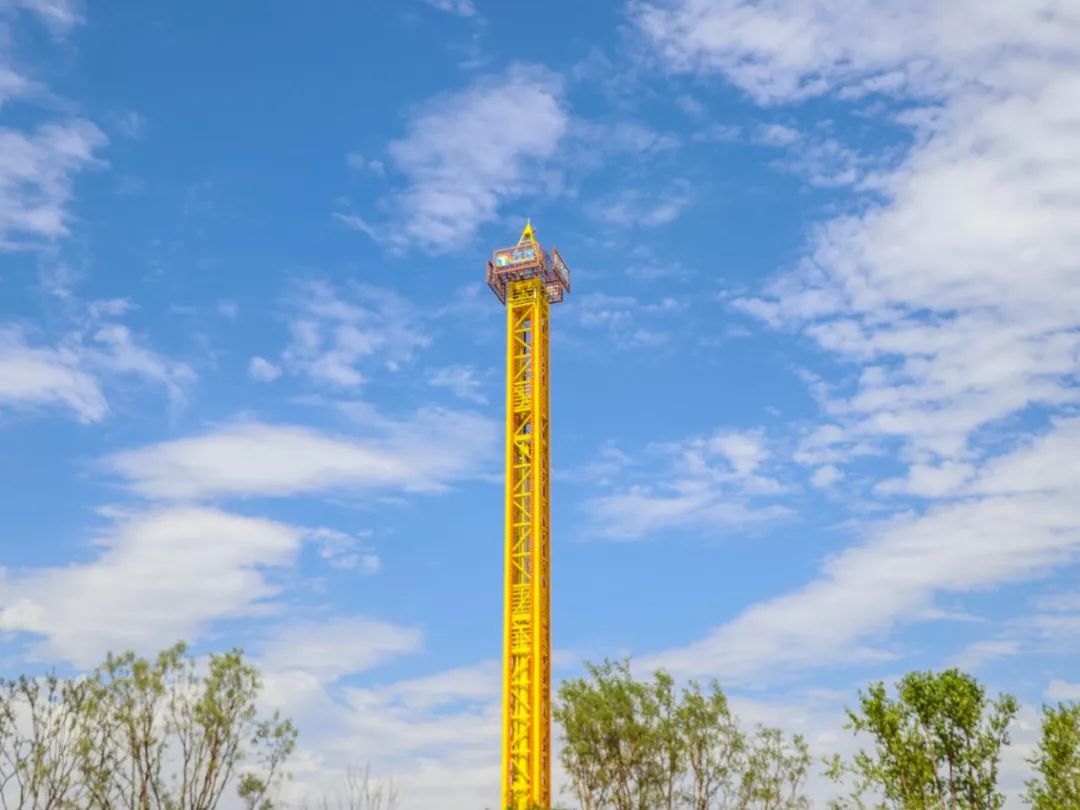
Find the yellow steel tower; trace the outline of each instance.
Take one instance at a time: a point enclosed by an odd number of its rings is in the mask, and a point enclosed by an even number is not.
[[[487,282],[507,310],[507,350],[504,655],[503,677],[502,808],[550,808],[550,477],[549,436],[549,304],[559,302],[570,288],[570,274],[557,249],[543,251],[529,222],[515,247],[497,250],[487,265]]]

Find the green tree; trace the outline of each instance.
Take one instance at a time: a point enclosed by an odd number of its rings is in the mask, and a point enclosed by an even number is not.
[[[553,715],[563,728],[564,745],[559,755],[583,810],[683,810],[800,810],[808,806],[803,790],[810,759],[805,742],[799,736],[790,741],[777,729],[762,729],[749,741],[731,714],[724,693],[714,681],[705,692],[693,681],[679,693],[671,676],[658,670],[651,681],[635,681],[628,662],[605,662],[599,666],[587,664],[587,677],[564,681]]]
[[[1060,704],[1055,707],[1044,707],[1041,738],[1037,750],[1029,760],[1036,773],[1036,777],[1027,783],[1026,801],[1036,810],[1080,810],[1080,704]]]
[[[272,792],[284,775],[282,766],[295,745],[296,732],[291,723],[276,716],[260,720],[254,706],[261,685],[256,670],[244,661],[240,651],[212,655],[203,670],[181,643],[150,660],[128,653],[109,657],[91,676],[69,679],[24,677],[4,683],[0,693],[0,775],[0,801],[5,810],[216,810],[228,786],[235,785],[248,810],[272,810]]]
[[[851,780],[851,795],[833,802],[834,809],[866,807],[864,796],[875,796],[875,807],[891,810],[998,810],[1005,801],[996,784],[1001,748],[1009,742],[1008,728],[1018,708],[1015,699],[1005,694],[991,703],[982,686],[971,676],[954,669],[939,673],[914,671],[897,682],[895,699],[889,697],[883,683],[872,684],[866,693],[859,693],[859,708],[848,711],[848,728],[857,734],[867,734],[875,743],[873,751],[860,751],[849,764],[834,758],[828,771],[836,780]]]
[[[81,778],[81,769],[86,750],[88,710],[91,704],[89,683],[83,681],[63,680],[50,675],[38,679],[21,676],[13,680],[0,681],[0,806],[7,810],[25,810],[82,808],[88,806],[89,797],[87,787]]]
[[[747,738],[739,729],[737,720],[731,715],[726,696],[716,681],[711,681],[708,693],[703,693],[699,685],[692,681],[684,691],[682,701],[678,709],[678,726],[688,773],[682,796],[686,806],[694,810],[708,810],[715,807],[730,807],[736,801],[747,766]]]
[[[659,672],[654,684],[633,680],[628,662],[605,661],[602,665],[586,664],[589,677],[564,682],[559,691],[559,700],[553,714],[564,730],[565,744],[560,755],[575,792],[585,810],[610,807],[620,810],[651,810],[668,806],[667,799],[674,796],[674,777],[679,768],[678,739],[673,730],[674,708],[672,693],[673,683],[669,676]]]
[[[772,728],[761,728],[750,746],[747,764],[743,774],[739,800],[737,807],[741,810],[804,810],[810,806],[808,798],[803,793],[811,760],[808,747],[803,738],[797,734],[788,742],[780,730]]]

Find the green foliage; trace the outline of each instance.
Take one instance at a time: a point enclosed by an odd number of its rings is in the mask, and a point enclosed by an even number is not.
[[[714,680],[708,693],[703,693],[698,683],[692,681],[684,691],[682,701],[678,709],[678,722],[688,776],[684,790],[686,806],[695,810],[708,810],[712,807],[727,807],[733,802],[741,789],[741,781],[747,769],[747,739],[730,713],[726,696]]]
[[[678,693],[672,677],[660,670],[650,682],[633,679],[628,662],[605,661],[602,665],[587,665],[588,676],[563,682],[553,716],[563,728],[564,744],[560,757],[583,810],[672,810],[686,808],[693,810],[801,810],[809,805],[802,792],[810,760],[805,743],[799,737],[790,742],[776,729],[760,729],[752,738],[741,731],[718,684],[712,682],[706,692],[693,682]]]
[[[807,745],[801,736],[795,735],[789,743],[778,729],[759,729],[756,742],[751,748],[747,766],[743,774],[739,800],[733,807],[766,810],[805,810],[810,806],[808,798],[801,793],[811,759]]]
[[[64,810],[89,806],[89,787],[81,780],[80,767],[88,752],[85,719],[91,706],[90,685],[79,681],[65,681],[52,676],[36,679],[21,676],[14,680],[0,681],[0,806],[30,810],[49,807]]]
[[[866,808],[866,795],[875,796],[875,807],[885,810],[999,810],[1005,801],[996,784],[1001,748],[1008,743],[1008,728],[1018,708],[1015,699],[1004,694],[991,704],[982,686],[971,676],[954,669],[939,673],[913,672],[898,681],[896,700],[889,697],[882,683],[873,684],[860,698],[858,710],[848,710],[849,730],[870,736],[876,742],[873,752],[861,751],[850,764],[832,759],[828,772],[836,781],[851,780],[854,790],[849,797],[833,801],[833,808]]]
[[[51,677],[3,682],[0,697],[0,794],[3,807],[27,810],[214,810],[236,776],[241,797],[248,810],[272,810],[271,792],[283,776],[282,765],[295,746],[296,732],[291,723],[276,716],[262,720],[256,716],[255,701],[260,688],[258,674],[237,651],[211,656],[203,672],[181,643],[150,660],[130,654],[112,655],[88,677],[64,680]]]
[[[1060,704],[1055,707],[1044,707],[1041,738],[1037,750],[1029,761],[1036,772],[1036,777],[1027,783],[1026,801],[1036,810],[1080,810],[1080,704]]]

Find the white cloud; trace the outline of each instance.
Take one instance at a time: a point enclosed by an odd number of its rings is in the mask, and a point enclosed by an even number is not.
[[[482,383],[477,377],[475,368],[469,365],[457,364],[435,369],[429,374],[428,380],[429,384],[435,387],[447,388],[457,397],[481,404],[488,403],[487,397],[482,393]]]
[[[136,111],[132,110],[117,117],[114,124],[117,131],[123,136],[136,141],[140,140],[144,137],[147,125],[147,121],[144,115]]]
[[[186,364],[171,361],[141,345],[127,326],[117,323],[105,323],[93,333],[91,346],[86,350],[89,361],[102,369],[106,374],[135,376],[158,384],[164,388],[173,402],[181,405],[184,401],[184,387],[196,379],[196,373]]]
[[[0,63],[0,107],[9,99],[21,97],[33,88],[33,82],[6,66]]]
[[[821,488],[827,488],[838,481],[843,475],[837,467],[833,465],[825,465],[816,469],[811,476],[811,483],[815,486]]]
[[[256,380],[266,382],[272,381],[280,377],[282,372],[280,367],[260,356],[254,356],[249,360],[248,372],[249,376]]]
[[[1018,639],[986,639],[973,642],[967,645],[950,660],[950,665],[966,671],[976,670],[988,662],[1002,658],[1014,656],[1020,652],[1021,645]]]
[[[1080,683],[1072,683],[1055,679],[1050,683],[1045,691],[1045,696],[1048,701],[1059,702],[1075,702],[1080,701]]]
[[[356,214],[350,214],[339,212],[335,212],[332,216],[336,220],[352,230],[358,231],[364,234],[379,244],[384,240],[382,234],[362,217]]]
[[[83,20],[78,11],[78,3],[74,0],[3,0],[0,4],[0,11],[13,10],[24,10],[35,14],[57,34],[62,34]]]
[[[264,577],[263,569],[290,564],[303,539],[301,530],[268,520],[244,517],[206,508],[184,507],[117,516],[117,522],[97,540],[98,554],[90,561],[54,567],[6,571],[0,590],[0,629],[42,636],[32,650],[47,660],[68,660],[81,667],[96,664],[106,651],[130,649],[149,654],[180,639],[193,639],[210,621],[265,612],[278,590]]]
[[[908,153],[872,179],[874,195],[816,229],[803,259],[768,285],[764,295],[738,302],[743,309],[777,327],[800,330],[857,371],[849,383],[815,381],[812,386],[830,421],[806,437],[795,457],[803,463],[840,465],[859,455],[897,451],[907,470],[877,490],[929,498],[964,498],[864,530],[868,540],[825,561],[820,576],[802,588],[752,606],[698,644],[674,656],[685,666],[744,675],[775,666],[804,667],[876,653],[860,645],[926,609],[936,594],[990,587],[1039,574],[1075,559],[1080,533],[1080,484],[1075,477],[1076,421],[1055,420],[1042,438],[1017,449],[1024,437],[1006,420],[1037,409],[1060,416],[1071,413],[1080,398],[1075,382],[1080,369],[1080,233],[1080,64],[1074,46],[1080,27],[1072,0],[1029,3],[841,2],[675,0],[633,5],[635,18],[668,70],[720,75],[766,105],[826,95],[838,103],[874,94],[900,101],[860,110],[910,128]],[[796,133],[773,133],[781,140],[802,142]]]
[[[395,167],[407,178],[410,187],[388,200],[397,220],[390,241],[399,248],[413,248],[438,254],[465,245],[480,225],[495,220],[503,203],[534,193],[543,180],[542,163],[555,155],[558,143],[567,130],[569,119],[563,107],[559,79],[541,68],[516,65],[500,75],[483,78],[464,91],[434,99],[422,105],[409,122],[407,136],[391,143],[387,149]]]
[[[1080,450],[1080,419],[1058,423],[1052,431],[1027,447],[993,461],[965,491],[979,496],[932,508],[922,516],[900,516],[873,529],[866,541],[825,560],[820,575],[802,588],[756,604],[689,647],[658,654],[654,659],[679,671],[714,674],[730,678],[748,678],[766,669],[774,671],[877,658],[881,653],[863,646],[904,619],[931,607],[937,594],[987,588],[1001,583],[1038,576],[1052,567],[1073,561],[1080,552],[1080,471],[1064,459],[1076,458]],[[1032,468],[1051,471],[1035,482],[1028,477]]]
[[[1065,65],[1075,56],[1071,49],[1078,23],[1071,0],[1047,0],[1041,3],[984,3],[973,0],[944,4],[928,0],[887,0],[875,3],[784,0],[763,4],[745,0],[672,0],[668,2],[635,2],[632,6],[635,22],[652,41],[665,66],[674,71],[716,72],[763,103],[777,103],[838,91],[849,98],[869,91],[940,96],[964,84],[979,82],[989,85],[1032,78],[1022,74],[1032,54]],[[1026,46],[1027,51],[1005,51],[1004,45]]]
[[[363,155],[357,152],[349,152],[346,156],[346,165],[351,169],[358,172],[369,172],[374,175],[381,177],[385,175],[385,165],[381,160],[367,158]]]
[[[650,155],[671,151],[679,147],[680,141],[678,136],[669,132],[660,131],[637,121],[629,120],[606,123],[576,119],[571,124],[571,136],[598,157],[610,157],[618,154],[623,160],[629,155]]]
[[[366,617],[336,616],[321,621],[290,624],[278,629],[272,640],[263,647],[259,657],[260,666],[276,673],[298,670],[315,676],[322,682],[332,682],[345,675],[366,671],[403,655],[420,651],[422,644],[422,633],[416,629]]]
[[[679,442],[654,448],[665,462],[660,469],[639,482],[589,500],[587,508],[597,534],[615,539],[642,539],[670,530],[689,527],[729,530],[737,526],[749,526],[785,517],[790,511],[776,504],[762,504],[758,499],[783,493],[784,486],[758,470],[769,455],[760,432],[721,431],[709,437],[695,437]],[[625,467],[625,457],[619,465]]]
[[[498,790],[498,760],[501,706],[499,697],[500,668],[494,660],[373,687],[345,689],[342,701],[332,699],[315,678],[296,672],[284,674],[268,673],[266,703],[292,713],[305,731],[297,761],[290,765],[295,778],[287,787],[286,800],[298,803],[335,788],[347,767],[370,763],[372,774],[380,778],[393,778],[400,788],[403,810],[433,807],[462,810],[490,805]],[[295,714],[298,696],[303,696],[303,714]]]
[[[892,494],[899,493],[927,497],[941,497],[957,493],[962,487],[976,473],[973,465],[946,461],[936,464],[912,464],[904,478],[893,478],[882,481],[875,487],[875,491],[882,494]]]
[[[685,309],[685,304],[672,297],[666,297],[652,303],[643,303],[633,296],[621,295],[611,295],[601,292],[591,292],[576,297],[574,308],[581,326],[589,329],[602,330],[608,334],[608,345],[621,350],[640,348],[655,348],[667,344],[671,338],[669,322]]]
[[[769,455],[760,432],[726,432],[722,431],[711,437],[706,444],[709,451],[718,453],[725,457],[735,472],[741,476],[747,476],[753,473]]]
[[[102,421],[110,409],[103,388],[104,382],[126,377],[132,377],[164,387],[173,403],[183,404],[185,387],[195,379],[195,372],[185,364],[169,360],[142,345],[127,327],[113,319],[126,310],[115,302],[93,302],[86,307],[87,314],[53,346],[30,344],[23,329],[0,326],[0,405],[23,407],[60,405],[70,410],[79,421],[89,423]]]
[[[438,10],[465,17],[470,17],[475,15],[477,11],[473,0],[424,0],[428,5]]]
[[[1067,191],[1079,185],[1080,66],[1067,50],[1080,29],[1067,4],[904,3],[844,4],[778,2],[764,6],[733,0],[710,4],[688,0],[660,5],[638,4],[637,18],[672,69],[716,71],[762,100],[783,101],[872,83],[880,91],[932,98],[937,108],[899,116],[914,129],[915,145],[905,161],[874,181],[884,200],[855,215],[837,218],[821,227],[801,268],[774,281],[766,298],[741,302],[746,309],[775,323],[800,326],[829,351],[865,365],[853,395],[832,400],[832,410],[858,432],[904,438],[919,455],[956,457],[968,453],[968,436],[980,427],[1033,404],[1055,406],[1078,398],[1069,380],[1076,371],[1080,338],[1074,329],[1080,294],[1077,272],[1079,199]],[[894,87],[881,82],[888,74],[902,77]]]
[[[280,496],[344,489],[369,490],[400,487],[410,491],[439,491],[448,483],[477,473],[478,466],[492,457],[497,433],[493,422],[477,414],[439,409],[424,409],[398,421],[370,413],[365,429],[355,436],[330,435],[303,427],[246,422],[225,426],[197,436],[162,443],[113,455],[106,461],[109,468],[127,479],[132,490],[146,497],[170,499],[196,499],[233,496]]]
[[[392,371],[411,360],[416,351],[429,345],[430,339],[422,330],[419,314],[411,304],[392,291],[368,285],[351,285],[339,290],[324,282],[311,282],[300,285],[289,324],[292,339],[282,356],[282,363],[291,371],[304,374],[319,382],[346,388],[358,387],[366,379],[360,367],[380,365]]]
[[[59,404],[69,408],[81,422],[97,422],[103,419],[108,409],[107,402],[96,377],[81,368],[80,358],[73,351],[49,347],[33,347],[26,344],[24,336],[20,332],[8,329],[0,332],[0,404],[25,406]]]
[[[1050,594],[1041,596],[1037,601],[1038,608],[1044,611],[1057,612],[1067,612],[1074,611],[1080,613],[1080,593],[1061,593],[1059,594]]]
[[[0,126],[0,251],[30,247],[42,240],[50,240],[67,234],[70,217],[67,208],[73,193],[74,178],[82,169],[99,164],[94,154],[107,142],[105,135],[89,121],[75,119],[64,123],[45,124],[30,133]]]
[[[369,543],[372,532],[368,531],[351,534],[324,527],[320,527],[311,531],[308,536],[318,544],[320,556],[335,568],[355,571],[367,575],[377,574],[381,569],[381,559]]]
[[[780,125],[772,125],[764,128],[759,134],[762,143],[783,148],[788,152],[785,157],[772,161],[772,165],[782,170],[803,176],[813,185],[821,187],[853,186],[860,188],[873,185],[874,179],[868,176],[875,167],[870,158],[845,145],[838,138],[816,134],[807,135]]]
[[[586,207],[588,215],[605,224],[628,229],[663,226],[675,221],[691,201],[689,190],[690,183],[680,181],[659,192],[650,192],[634,189],[625,190],[590,202]]]

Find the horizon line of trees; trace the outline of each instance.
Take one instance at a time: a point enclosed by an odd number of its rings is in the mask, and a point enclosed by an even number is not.
[[[64,679],[53,674],[0,679],[0,810],[215,810],[238,803],[246,810],[286,810],[280,794],[299,733],[291,721],[275,713],[259,716],[260,675],[239,650],[213,654],[199,663],[182,642],[151,658],[109,654],[101,666],[86,674]],[[812,805],[805,789],[814,761],[805,738],[762,725],[746,730],[732,712],[726,695],[718,682],[678,684],[662,669],[643,681],[633,678],[629,660],[605,661],[560,685],[553,713],[563,732],[560,758],[569,779],[569,792],[583,810],[804,810]],[[847,712],[845,728],[867,744],[848,759],[836,755],[820,763],[837,788],[828,810],[1001,810],[1006,799],[999,785],[1000,759],[1019,705],[1009,694],[991,698],[975,677],[951,668],[940,672],[910,672],[889,689],[881,682],[871,683]],[[1033,770],[1022,799],[1035,810],[1080,810],[1080,703],[1044,705],[1039,743],[1027,761]],[[349,769],[338,791],[300,801],[295,810],[399,810],[400,800],[395,784]]]

